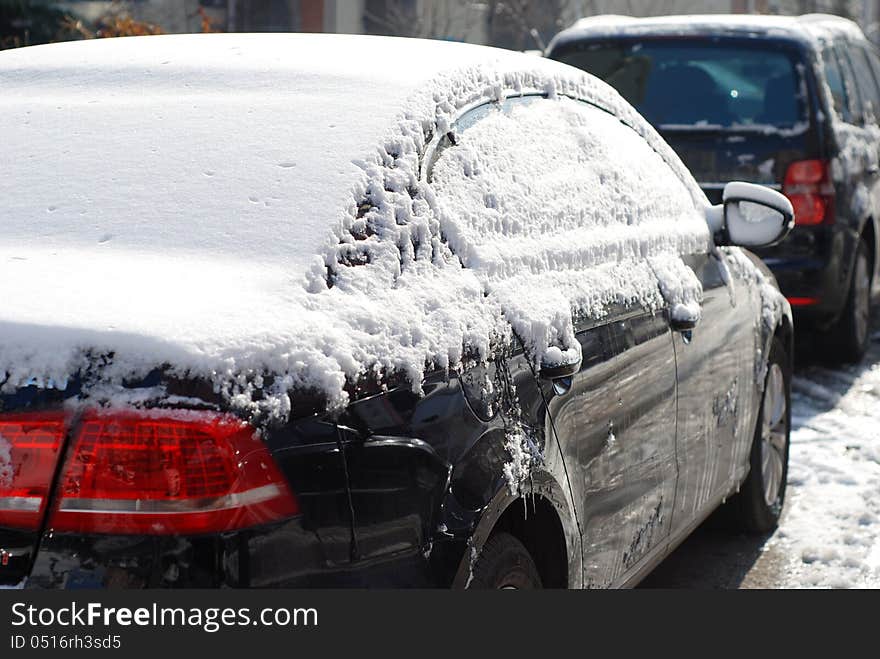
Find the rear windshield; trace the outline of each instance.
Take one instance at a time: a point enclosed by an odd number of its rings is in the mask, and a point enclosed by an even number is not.
[[[784,51],[757,47],[754,41],[748,44],[728,44],[699,40],[664,39],[597,43],[584,42],[566,45],[552,54],[552,58],[585,70],[611,84],[647,119],[660,129],[689,128],[758,128],[797,129],[806,126],[804,95],[797,68],[790,54]]]

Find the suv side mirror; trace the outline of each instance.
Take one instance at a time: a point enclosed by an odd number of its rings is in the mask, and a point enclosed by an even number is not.
[[[783,240],[794,226],[794,212],[790,201],[783,194],[764,186],[742,182],[730,182],[725,187],[723,193],[723,225],[712,229],[720,229],[720,244],[754,247],[770,246]]]

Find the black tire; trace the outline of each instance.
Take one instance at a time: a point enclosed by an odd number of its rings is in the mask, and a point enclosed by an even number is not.
[[[870,333],[869,325],[871,294],[871,271],[868,247],[863,239],[857,246],[851,281],[845,306],[840,317],[828,333],[828,343],[835,361],[846,363],[858,363],[864,356],[868,348]]]
[[[541,579],[536,566],[526,547],[514,536],[505,532],[498,532],[490,537],[483,547],[472,569],[472,577],[467,588],[476,589],[542,589]]]
[[[767,533],[776,528],[783,509],[786,485],[789,452],[790,418],[790,389],[791,375],[786,350],[779,338],[774,338],[769,356],[767,373],[750,454],[750,471],[740,490],[728,503],[729,518],[737,530],[757,534]],[[776,452],[776,456],[768,456],[774,462],[778,456],[781,467],[776,495],[767,492],[767,480],[773,480],[766,477],[768,470],[764,468],[765,453]],[[778,413],[771,409],[771,423],[765,424],[768,408],[774,408],[771,389],[775,386],[772,380],[781,375],[782,379],[782,398],[785,407],[777,419],[784,427],[773,424]],[[780,436],[784,438],[784,446],[780,449]],[[775,429],[768,440],[769,428]]]

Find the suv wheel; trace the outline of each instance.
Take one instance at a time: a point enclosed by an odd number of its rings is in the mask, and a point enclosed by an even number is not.
[[[860,361],[866,352],[869,341],[869,333],[871,290],[871,271],[867,245],[861,240],[857,248],[853,271],[853,275],[845,306],[841,316],[829,334],[830,342],[838,361],[854,363]]]

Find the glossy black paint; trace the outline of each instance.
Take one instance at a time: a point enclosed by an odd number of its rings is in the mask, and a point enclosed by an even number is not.
[[[753,297],[753,290],[738,279],[725,282],[723,256],[720,252],[716,255],[693,254],[687,263],[699,277],[703,286],[703,319],[691,332],[675,333],[674,342],[678,389],[678,407],[677,411],[679,480],[677,485],[673,529],[680,532],[703,510],[728,494],[731,482],[739,482],[744,478],[749,445],[741,439],[754,427],[758,400],[755,364],[762,334],[754,309],[761,301]]]
[[[424,382],[422,396],[403,386],[357,400],[338,418],[312,414],[268,431],[265,440],[299,498],[303,515],[284,523],[209,537],[119,537],[62,535],[46,528],[38,537],[0,529],[0,547],[18,549],[20,563],[0,572],[4,584],[13,585],[29,572],[28,587],[200,587],[465,586],[472,554],[498,525],[512,525],[546,555],[544,569],[555,575],[557,586],[611,586],[629,583],[717,503],[713,498],[729,494],[745,474],[746,441],[755,416],[754,359],[756,301],[747,290],[720,285],[704,264],[699,271],[711,299],[717,293],[719,307],[693,330],[687,343],[669,328],[667,312],[622,309],[600,325],[581,324],[578,334],[585,360],[567,389],[539,379],[522,350],[489,367],[497,385],[515,387],[524,416],[544,457],[524,499],[511,493],[501,472],[507,460],[504,413],[489,415],[476,399],[465,395],[459,375],[434,374]],[[732,382],[741,389],[732,411],[724,395]],[[676,427],[694,428],[688,441],[676,443]],[[691,418],[713,424],[711,428],[693,426]],[[742,324],[735,314],[752,317]],[[734,437],[733,425],[744,431]]]
[[[753,48],[759,40],[761,47],[788,54],[802,73],[809,127],[804,131],[787,134],[730,129],[716,130],[656,127],[689,168],[713,204],[720,204],[724,183],[737,180],[759,183],[781,190],[788,167],[793,161],[815,159],[841,162],[847,145],[840,144],[830,123],[832,101],[827,98],[821,76],[822,59],[813,41],[754,26],[747,29],[725,28],[688,29],[686,36],[640,30],[638,36],[621,34],[595,34],[556,39],[546,55],[553,59],[563,59],[568,52],[600,44],[622,45],[654,41],[685,41],[709,47],[715,44]],[[854,118],[850,129],[854,139],[868,144],[874,157],[851,161],[851,169],[835,181],[834,222],[815,226],[797,225],[785,240],[774,246],[754,250],[770,267],[783,293],[790,298],[817,298],[818,303],[794,307],[798,323],[823,330],[835,322],[846,304],[858,240],[865,240],[871,255],[875,287],[880,284],[880,176],[877,169],[880,146],[875,129],[880,116]],[[865,40],[852,41],[838,37],[833,46],[853,91],[861,98],[876,93],[857,78],[851,64],[861,47],[876,54],[874,46]],[[874,69],[871,84],[880,89],[880,69]]]
[[[621,309],[600,325],[582,321],[576,328],[584,359],[569,391],[554,395],[549,405],[557,433],[563,440],[563,456],[570,469],[571,488],[582,525],[585,586],[610,586],[638,562],[652,548],[668,537],[675,491],[675,369],[671,334],[665,313]]]
[[[764,328],[757,293],[731,272],[722,277],[723,252],[707,251],[687,261],[706,291],[702,322],[690,329],[673,329],[666,308],[612,307],[601,322],[575,319],[583,359],[576,375],[551,381],[542,377],[520,345],[510,346],[493,361],[456,372],[429,374],[417,393],[410,384],[365,385],[351,391],[352,403],[336,415],[300,404],[286,424],[262,428],[264,441],[300,501],[301,515],[272,525],[203,537],[131,537],[61,534],[44,525],[39,533],[25,534],[0,528],[0,548],[18,548],[15,569],[0,569],[0,584],[42,588],[123,587],[441,586],[466,587],[474,557],[493,532],[502,529],[518,536],[535,560],[545,587],[623,586],[635,583],[726,496],[735,490],[746,473],[748,449],[755,423],[762,361],[774,331],[780,331],[790,348],[791,317],[786,310],[779,328]],[[78,381],[63,390],[31,388],[0,397],[0,411],[81,406]],[[540,458],[527,482],[511,488],[503,472],[511,457],[505,444],[514,420]],[[161,386],[223,411],[225,402],[203,382],[173,381],[159,371],[146,382],[129,383],[132,388]],[[486,380],[493,382],[492,395],[480,385]]]
[[[357,400],[338,418],[313,414],[266,432],[266,444],[299,498],[302,514],[289,522],[208,537],[146,537],[84,536],[56,533],[47,528],[40,535],[0,529],[0,546],[16,554],[16,561],[0,571],[0,584],[15,585],[27,574],[29,588],[123,587],[448,586],[452,584],[475,528],[490,508],[510,505],[501,468],[509,458],[504,448],[505,422],[501,413],[485,421],[474,413],[455,375],[435,374],[423,383],[423,396],[404,386]],[[541,393],[521,351],[497,369],[516,382],[522,408],[543,449],[546,416]],[[576,523],[563,509],[567,500],[559,484],[567,482],[560,464],[550,457],[535,475],[535,495],[559,510],[560,544],[566,546],[562,524],[568,529],[573,563],[577,566]],[[4,398],[5,408],[10,410],[14,401]]]

